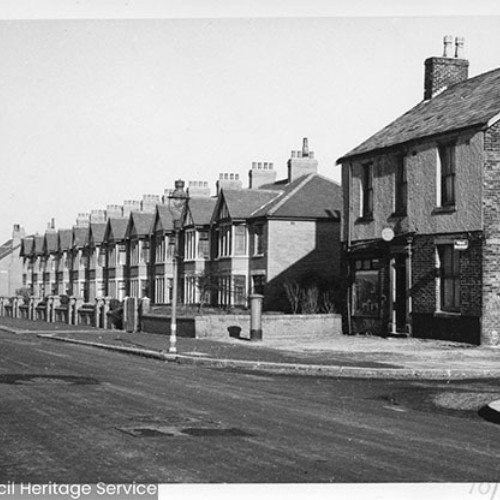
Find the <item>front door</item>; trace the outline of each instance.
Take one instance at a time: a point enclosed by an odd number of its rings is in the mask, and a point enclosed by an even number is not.
[[[393,286],[395,286],[395,298],[396,298],[394,306],[395,310],[396,328],[397,332],[406,332],[407,314],[407,288],[406,269],[407,259],[406,255],[397,255],[395,258],[395,282]]]

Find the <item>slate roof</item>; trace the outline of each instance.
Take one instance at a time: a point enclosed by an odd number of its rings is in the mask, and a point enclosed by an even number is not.
[[[106,227],[105,231],[104,240],[110,241],[111,240],[116,241],[120,241],[125,239],[128,221],[129,220],[126,216],[121,218],[109,218]]]
[[[31,237],[22,238],[21,243],[21,247],[20,256],[28,256],[32,253],[34,245],[34,239],[31,235]]]
[[[264,206],[250,214],[251,217],[261,217],[265,216],[295,218],[332,218],[339,219],[342,206],[342,191],[340,185],[333,181],[318,174],[311,174],[301,177],[284,187],[279,195]]]
[[[58,241],[57,232],[53,231],[45,232],[44,253],[53,253],[57,251],[58,243]]]
[[[89,228],[87,227],[76,227],[76,225],[73,229],[73,247],[77,248],[81,248],[85,246],[87,242]]]
[[[217,202],[217,197],[203,197],[195,198],[197,197],[188,199],[187,209],[191,215],[194,225],[198,226],[209,225]]]
[[[90,231],[89,235],[89,239],[92,238],[94,245],[99,245],[103,244],[105,232],[107,224],[105,223],[101,223],[91,222],[89,231]]]
[[[174,219],[180,219],[180,212],[172,208],[165,204],[166,205],[157,205],[157,209],[154,218],[154,225],[153,230],[173,231],[174,227]]]
[[[155,215],[154,213],[136,212],[131,212],[130,218],[128,223],[127,232],[127,236],[135,235],[138,237],[143,237],[149,235],[151,231]]]
[[[425,138],[436,136],[447,132],[476,127],[480,128],[484,127],[500,113],[500,68],[469,79],[463,82],[450,87],[430,100],[423,101],[342,157],[336,162],[339,163],[351,157],[399,145],[410,143]]]
[[[272,200],[280,195],[280,191],[270,190],[254,189],[236,190],[222,189],[222,199],[225,201],[229,214],[232,219],[246,219],[255,211]]]
[[[37,256],[39,255],[43,255],[44,253],[44,236],[36,235],[35,235],[34,239],[34,243],[33,254]]]
[[[339,218],[342,207],[342,191],[339,184],[318,174],[310,174],[300,177],[289,184],[277,183],[265,186],[265,189],[231,190],[221,190],[231,219],[243,219],[264,217],[309,218]]]
[[[1,260],[11,254],[13,251],[12,245],[13,241],[14,240],[10,239],[4,243],[0,246],[0,260]]]
[[[61,251],[65,251],[71,249],[73,241],[73,230],[71,229],[61,229],[58,231],[59,249]]]

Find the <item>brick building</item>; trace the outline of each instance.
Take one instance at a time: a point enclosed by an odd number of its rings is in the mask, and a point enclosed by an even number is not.
[[[446,339],[481,344],[497,344],[500,327],[500,94],[500,68],[468,79],[468,62],[463,56],[463,39],[456,38],[454,49],[452,37],[445,37],[444,55],[425,60],[424,100],[341,158],[345,214],[342,233],[350,272],[349,310],[344,327],[351,332],[371,332],[385,335],[400,333],[422,338]]]
[[[218,276],[219,284],[213,302],[219,305],[245,305],[249,292],[264,293],[264,309],[286,310],[290,308],[284,289],[285,284],[295,282],[304,284],[308,281],[327,286],[337,281],[340,274],[340,215],[342,207],[341,187],[336,183],[317,174],[318,163],[304,138],[302,150],[293,151],[287,163],[288,178],[276,181],[277,174],[272,163],[254,163],[249,173],[249,189],[243,189],[237,175],[222,174],[218,182],[218,197],[212,220],[211,236],[212,240],[212,273]]]
[[[173,190],[165,190],[164,196],[144,195],[142,201],[127,200],[121,205],[108,205],[106,209],[79,214],[74,228],[56,231],[53,222],[44,235],[23,239],[21,248],[25,269],[25,281],[36,297],[43,298],[51,294],[70,295],[91,303],[104,295],[121,301],[126,296],[151,298],[154,304],[171,304],[174,276],[174,256],[178,264],[179,298],[181,303],[196,304],[201,301],[200,279],[205,277],[210,281],[209,292],[202,300],[215,306],[248,306],[248,295],[253,292],[265,293],[264,308],[269,309],[290,309],[284,289],[284,283],[312,281],[331,285],[340,275],[340,213],[343,205],[340,185],[317,174],[317,163],[304,138],[301,151],[293,151],[287,164],[288,174],[285,179],[278,180],[272,163],[254,162],[249,172],[249,187],[244,189],[238,173],[219,174],[216,196],[211,196],[207,181],[190,181],[186,190],[184,181],[178,179]]]
[[[25,235],[24,229],[16,224],[13,228],[12,237],[0,246],[0,296],[15,296],[16,290],[26,285],[23,279],[23,263],[20,257],[22,249],[22,240]]]

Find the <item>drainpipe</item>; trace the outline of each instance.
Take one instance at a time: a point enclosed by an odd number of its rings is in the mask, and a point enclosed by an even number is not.
[[[345,214],[347,227],[347,248],[346,252],[347,256],[347,277],[348,281],[347,296],[347,313],[348,335],[352,335],[352,291],[351,268],[349,256],[349,251],[351,244],[351,216],[350,218],[351,210],[351,195],[352,173],[352,166],[350,162],[347,165],[348,172],[347,189],[347,203],[348,205],[347,214]]]
[[[407,332],[409,336],[412,336],[412,323],[411,325],[412,317],[412,246],[413,238],[411,235],[407,240],[407,250],[408,254],[407,265],[407,314],[406,322],[407,326]]]

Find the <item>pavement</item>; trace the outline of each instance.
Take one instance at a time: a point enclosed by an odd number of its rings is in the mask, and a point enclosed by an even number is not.
[[[216,368],[271,372],[281,374],[339,377],[389,379],[457,380],[461,379],[500,378],[500,349],[453,342],[407,338],[385,338],[368,336],[320,335],[306,335],[302,338],[279,339],[265,338],[261,343],[228,337],[223,340],[186,338],[178,337],[175,354],[169,352],[169,334],[129,333],[119,330],[108,330],[82,326],[69,326],[64,324],[22,320],[0,317],[0,329],[15,334],[32,334],[58,341],[90,346],[182,364],[193,364]]]

